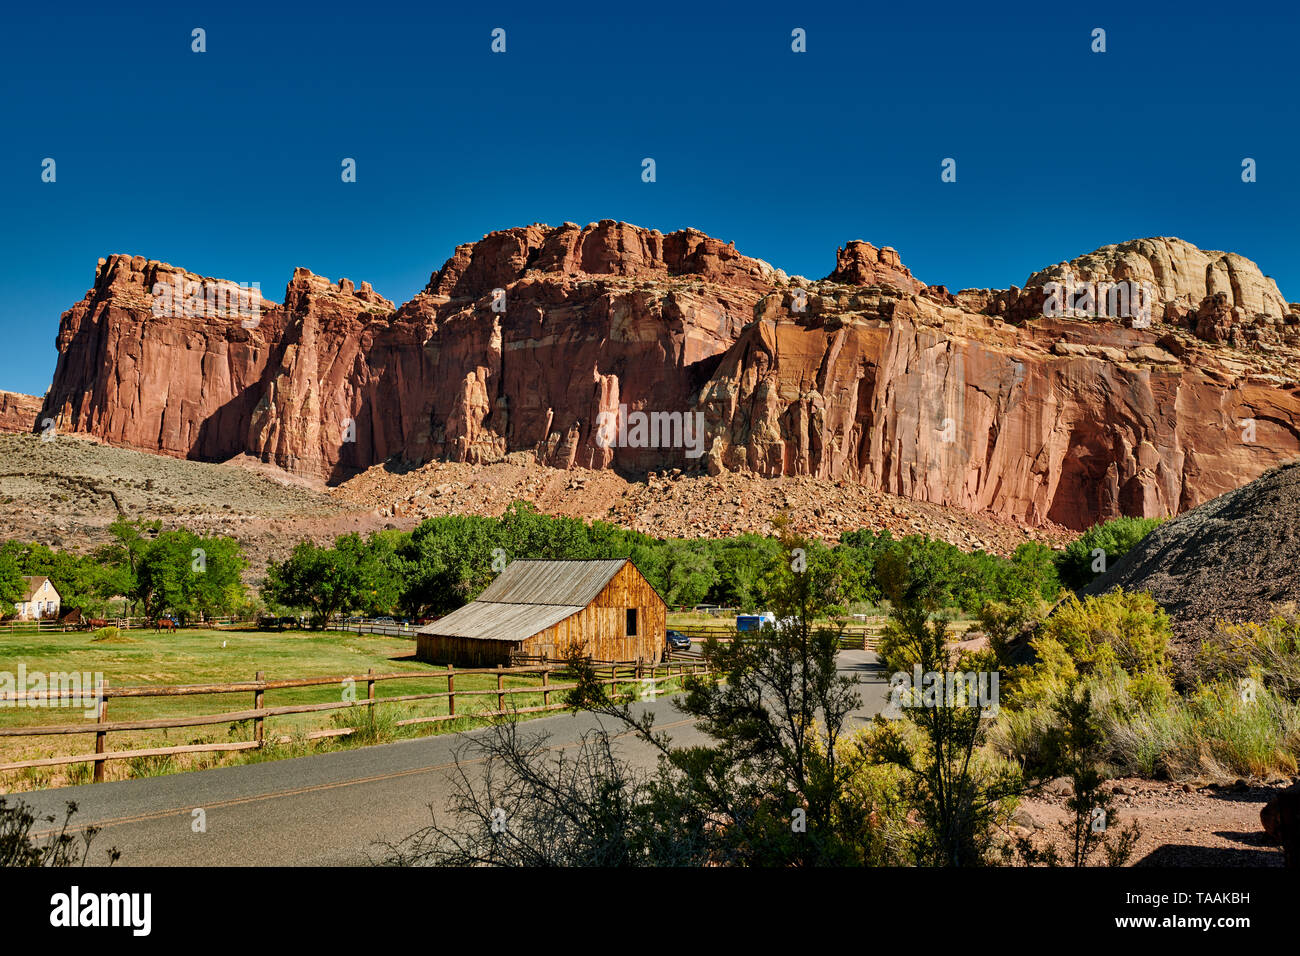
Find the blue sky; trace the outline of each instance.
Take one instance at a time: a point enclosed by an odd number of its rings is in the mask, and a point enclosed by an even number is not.
[[[85,294],[100,256],[121,252],[165,260],[202,274],[259,284],[278,301],[295,266],[364,281],[398,303],[416,293],[457,244],[515,224],[620,219],[665,231],[694,226],[793,273],[820,278],[833,269],[835,248],[853,237],[896,247],[918,278],[954,288],[1017,285],[1039,268],[1130,237],[1169,235],[1254,258],[1290,300],[1300,300],[1300,144],[1294,59],[1300,21],[1294,5],[1089,5],[797,4],[476,4],[457,9],[321,2],[294,12],[263,3],[15,6],[0,37],[4,147],[0,154],[1,388],[43,394],[53,372],[58,315]],[[340,182],[342,158],[357,159],[357,183]],[[207,53],[191,53],[192,28],[207,30]],[[1094,27],[1107,29],[1107,53],[1089,50]],[[1241,182],[1242,158],[1257,160],[1258,182]],[[506,29],[506,54],[489,51],[494,27]],[[641,182],[642,158],[656,159],[657,183]],[[957,160],[957,183],[940,182],[940,163]],[[807,30],[807,53],[791,52],[793,28]],[[40,182],[45,157],[57,162],[57,182]]]

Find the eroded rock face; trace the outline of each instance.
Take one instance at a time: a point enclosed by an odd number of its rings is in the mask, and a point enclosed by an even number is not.
[[[1242,483],[1300,451],[1300,387],[1296,386],[1300,315],[1250,261],[1162,238],[1110,246],[1067,265],[1078,279],[1149,280],[1160,292],[1151,327],[1102,318],[1043,318],[1044,288],[1066,264],[1030,277],[1023,289],[948,291],[913,278],[894,250],[856,241],[839,250],[831,277],[815,282],[794,278],[695,230],[669,233],[605,222],[514,228],[459,247],[418,296],[398,308],[369,288],[296,271],[281,306],[264,300],[255,326],[223,315],[153,315],[151,289],[181,272],[166,264],[118,255],[101,262],[94,287],[60,322],[58,368],[43,411],[67,429],[148,451],[216,461],[245,452],[289,470],[339,480],[386,459],[488,462],[520,449],[555,467],[736,470],[847,479],[937,504],[1077,527],[1117,514],[1174,514]],[[650,436],[599,430],[621,410],[704,416],[703,454],[688,454],[664,418]]]
[[[726,358],[703,396],[713,438],[707,463],[713,471],[747,469],[767,475],[794,473],[855,480],[906,497],[1014,517],[1036,525],[1048,520],[1077,529],[1119,515],[1172,515],[1239,485],[1269,467],[1300,453],[1300,384],[1245,367],[1184,336],[1171,341],[1184,360],[1161,344],[1163,329],[1139,330],[1095,322],[1042,319],[1022,327],[932,303],[928,298],[827,289],[836,299],[806,318],[790,317],[777,294],[758,304],[759,319]]]
[[[44,400],[39,397],[0,390],[0,432],[28,433],[40,425],[37,420]]]

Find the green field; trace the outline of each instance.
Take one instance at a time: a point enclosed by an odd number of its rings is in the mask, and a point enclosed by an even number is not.
[[[158,635],[147,629],[124,632],[115,642],[95,642],[91,632],[0,635],[0,671],[16,672],[20,662],[28,672],[101,672],[111,686],[203,684],[253,680],[260,670],[268,680],[329,676],[362,678],[371,667],[378,673],[429,673],[429,677],[377,683],[376,698],[446,691],[445,669],[413,660],[414,643],[408,639],[341,632],[272,632],[196,629]],[[296,739],[254,752],[188,754],[108,761],[104,778],[112,780],[304,754],[368,743],[463,730],[483,723],[471,718],[393,727],[394,720],[448,713],[446,698],[379,705],[373,732],[305,742],[301,735],[314,730],[368,725],[365,708],[267,717],[264,725],[267,740],[286,734]],[[87,734],[0,737],[0,763],[94,752],[93,723],[81,709],[0,706],[0,728],[86,722]],[[110,721],[225,713],[254,707],[252,691],[201,696],[109,699],[107,716]],[[229,743],[252,740],[252,721],[191,727],[113,732],[107,735],[107,751],[119,751],[202,743]],[[91,763],[0,772],[0,793],[90,782]],[[456,677],[456,712],[458,716],[497,709],[496,694],[462,695],[464,691],[496,688],[496,676],[463,674]],[[266,690],[263,703],[267,707],[342,701],[345,687],[340,683],[323,686]],[[507,696],[507,708],[541,706],[540,692]],[[538,676],[505,677],[505,687],[537,687]],[[367,685],[359,679],[354,695],[364,701]],[[551,683],[567,683],[566,674],[552,674]],[[551,704],[562,702],[563,693],[551,693]]]

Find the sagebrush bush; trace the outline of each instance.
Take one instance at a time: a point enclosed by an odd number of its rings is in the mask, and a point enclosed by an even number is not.
[[[1116,666],[1131,674],[1167,675],[1169,669],[1168,646],[1172,632],[1168,616],[1149,594],[1118,589],[1099,596],[1091,596],[1081,601],[1071,594],[1044,623],[1036,642],[1053,639],[1062,645],[1082,674],[1103,673]]]
[[[1105,743],[1102,753],[1106,771],[1112,775],[1168,779],[1201,778],[1217,779],[1295,773],[1300,752],[1300,707],[1263,687],[1245,695],[1236,681],[1223,681],[1202,685],[1187,698],[1171,693],[1152,694],[1143,685],[1143,674],[1135,678],[1116,667],[1107,673],[1080,679],[1079,685],[1090,693]],[[1045,739],[1051,728],[1053,707],[1067,691],[1058,689],[1017,709],[1004,709],[989,735],[990,744],[1001,754],[1033,768],[1041,763]]]
[[[1252,677],[1293,703],[1300,698],[1300,616],[1293,604],[1281,609],[1266,623],[1251,622],[1238,624],[1220,622],[1209,639],[1202,643],[1196,655],[1196,666],[1199,673],[1207,677],[1240,680]]]

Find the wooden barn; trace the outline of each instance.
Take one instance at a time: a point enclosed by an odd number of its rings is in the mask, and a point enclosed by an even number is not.
[[[666,640],[666,603],[629,559],[555,561],[521,560],[510,563],[476,600],[417,631],[417,659],[465,667],[509,665],[514,655],[563,659],[575,650],[597,660],[659,662]]]

